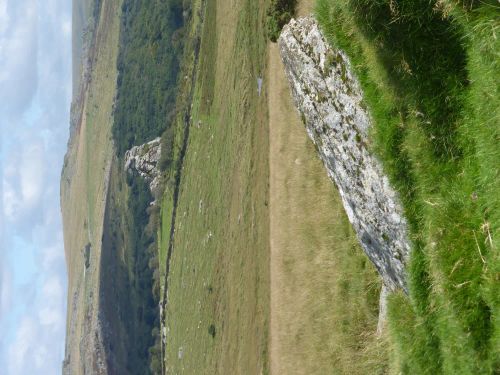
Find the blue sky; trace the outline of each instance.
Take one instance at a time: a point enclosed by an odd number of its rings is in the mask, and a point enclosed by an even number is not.
[[[66,308],[66,275],[59,201],[59,179],[68,137],[71,93],[71,0],[0,0],[0,176],[2,180],[0,186],[0,337],[0,375],[33,374],[60,374],[64,351]]]

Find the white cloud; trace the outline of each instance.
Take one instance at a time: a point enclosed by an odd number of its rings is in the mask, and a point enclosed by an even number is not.
[[[65,331],[66,277],[59,203],[59,177],[66,145],[69,123],[68,119],[71,89],[71,0],[0,0],[0,132],[1,138],[0,176],[0,270],[0,375],[48,374],[61,373],[62,351]],[[34,265],[34,271],[27,272],[28,264]],[[28,248],[32,254],[28,263],[26,252]]]
[[[5,87],[10,89],[0,91],[0,107],[8,117],[23,110],[30,102],[36,90],[37,86],[36,61],[37,61],[37,22],[36,11],[37,5],[35,0],[24,0],[21,5],[13,1],[8,2],[3,6],[2,15],[6,20],[11,20],[3,28],[0,38],[0,87]]]
[[[6,314],[9,310],[11,306],[12,296],[11,289],[12,291],[12,280],[11,273],[5,267],[0,260],[0,318]]]
[[[9,24],[10,18],[7,11],[7,0],[0,0],[0,36],[4,33],[7,28]]]
[[[64,319],[58,305],[58,307],[54,308],[52,308],[46,307],[41,309],[39,313],[39,321],[41,325],[45,326],[54,327],[58,327],[64,324]]]
[[[52,374],[59,373],[62,353],[60,351],[60,343],[65,331],[64,302],[64,288],[60,277],[54,275],[42,283],[41,292],[33,299],[21,318],[13,340],[9,345],[7,351],[8,375],[41,374]]]
[[[60,278],[53,276],[44,283],[42,290],[42,297],[44,300],[48,300],[52,302],[58,302],[62,299],[63,293],[63,289]]]
[[[7,220],[14,220],[15,215],[19,208],[20,204],[20,198],[18,194],[14,188],[9,180],[5,178],[4,174],[3,185],[3,197],[2,197],[4,209],[3,215],[4,214]]]
[[[43,367],[44,362],[46,359],[48,355],[48,351],[46,347],[44,346],[41,346],[37,347],[34,353],[35,367],[39,369]]]
[[[62,33],[65,38],[71,38],[72,34],[72,23],[70,18],[68,17],[69,18],[64,19],[62,23],[61,24],[61,29]]]
[[[45,248],[41,251],[41,265],[45,271],[49,271],[55,267],[59,266],[64,263],[65,258],[64,257],[64,252],[62,236],[56,235],[56,237],[60,242],[49,246]]]
[[[43,188],[45,164],[44,163],[44,152],[43,145],[38,143],[28,144],[23,153],[21,165],[19,166],[20,184],[22,194],[22,198],[25,205],[31,207],[38,203]]]
[[[26,364],[26,360],[28,359],[28,354],[32,351],[34,343],[33,338],[36,336],[37,328],[35,323],[32,318],[26,317],[21,323],[19,327],[14,341],[10,346],[8,350],[9,355],[8,366],[9,375],[14,375],[21,374],[21,371]]]
[[[3,199],[3,204],[5,208],[5,213],[7,221],[16,221],[23,218],[26,214],[38,206],[42,197],[42,192],[45,187],[44,182],[46,157],[44,148],[42,142],[35,140],[29,141],[24,146],[22,142],[20,147],[12,148],[10,154],[6,155],[6,167],[4,172],[3,181],[4,194]]]

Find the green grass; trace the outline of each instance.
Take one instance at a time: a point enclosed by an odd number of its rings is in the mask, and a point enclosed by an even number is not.
[[[168,299],[164,324],[167,329],[165,356],[168,373],[211,374],[266,373],[267,366],[268,268],[268,217],[264,203],[267,192],[267,143],[261,132],[265,127],[262,99],[258,99],[256,77],[262,70],[265,57],[264,19],[263,4],[253,1],[238,1],[230,5],[225,2],[207,1],[202,35],[200,57],[193,101],[187,100],[177,122],[175,145],[181,145],[185,112],[191,115],[189,141],[183,164],[175,225],[175,235],[168,279]],[[169,214],[172,199],[167,195],[163,202],[163,212]],[[162,222],[163,234],[171,231],[168,219]],[[198,14],[200,1],[193,5],[193,14]],[[186,66],[193,63],[188,53]],[[221,11],[226,22],[219,22]],[[190,90],[183,88],[180,95],[186,94]]]
[[[186,125],[185,117],[188,112],[191,105],[191,92],[193,84],[193,80],[184,78],[178,84],[178,90],[175,104],[176,108],[172,126],[165,131],[162,135],[162,148],[167,142],[171,152],[167,165],[160,166],[162,173],[162,195],[160,199],[160,221],[158,227],[158,251],[160,282],[160,298],[163,299],[167,266],[168,249],[170,241],[170,233],[173,219],[175,183],[181,157],[181,152],[186,134],[184,130]],[[196,74],[195,56],[200,30],[203,24],[202,20],[203,8],[203,0],[196,0],[188,7],[189,11],[189,16],[186,21],[185,30],[185,46],[180,67],[180,77],[190,77]],[[171,136],[172,139],[163,139]]]
[[[373,130],[374,150],[382,159],[386,170],[400,194],[410,226],[414,247],[408,271],[410,298],[400,294],[392,296],[390,306],[390,328],[402,373],[434,374],[438,373],[461,374],[493,373],[500,368],[499,254],[498,241],[500,194],[498,168],[500,157],[499,138],[499,122],[500,104],[498,72],[500,67],[498,31],[500,24],[500,10],[497,2],[346,0],[317,0],[317,17],[329,41],[347,52],[364,90],[365,98],[375,125]]]
[[[172,212],[173,208],[171,202],[172,202],[172,198],[168,191],[166,191],[162,200],[161,205],[160,221],[159,225],[158,238],[159,262],[159,270],[161,287],[160,296],[163,296],[163,289],[164,285],[163,281],[166,275],[166,271],[167,251],[170,238],[170,232],[172,216]]]

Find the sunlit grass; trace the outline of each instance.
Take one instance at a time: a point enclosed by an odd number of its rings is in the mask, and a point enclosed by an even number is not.
[[[498,169],[500,158],[499,135],[499,38],[500,10],[497,2],[338,0],[317,0],[318,19],[330,41],[347,52],[364,90],[365,98],[374,122],[373,134],[374,150],[383,160],[386,171],[400,193],[411,228],[413,244],[412,257],[409,268],[410,297],[397,294],[390,299],[390,324],[392,337],[398,350],[400,369],[405,373],[448,373],[452,374],[491,373],[500,367],[499,257],[498,240],[500,195]]]

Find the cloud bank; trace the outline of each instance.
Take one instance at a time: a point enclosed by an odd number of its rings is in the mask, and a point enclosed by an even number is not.
[[[71,93],[71,0],[0,0],[0,240],[0,364],[0,373],[8,375],[27,374],[60,374],[64,350],[65,320],[66,275],[59,201],[59,179],[68,136]]]

